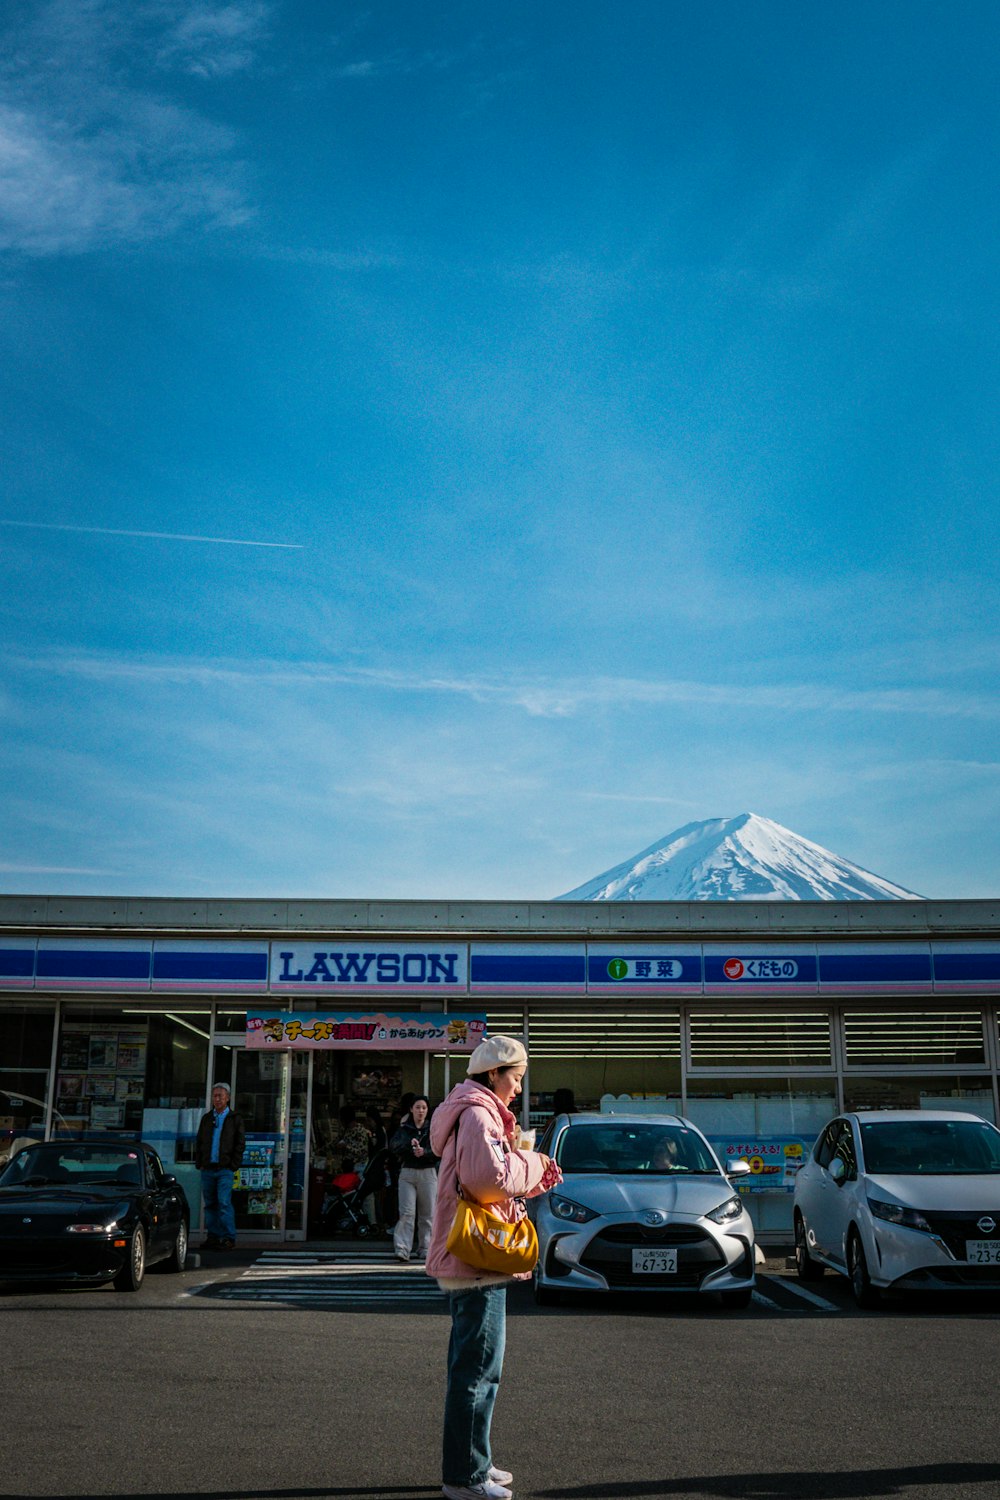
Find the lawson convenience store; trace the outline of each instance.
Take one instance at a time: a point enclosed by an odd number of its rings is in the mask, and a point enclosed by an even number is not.
[[[467,1054],[486,1031],[525,1035],[531,1059],[522,1103],[524,1125],[544,1123],[557,1088],[572,1088],[581,1109],[683,1112],[700,1126],[722,1154],[750,1158],[749,1205],[763,1238],[788,1236],[793,1175],[823,1123],[840,1108],[955,1106],[999,1121],[1000,902],[679,903],[282,902],[0,897],[0,1158],[21,1140],[99,1130],[149,1139],[199,1206],[193,1136],[214,1078],[227,1078],[249,1133],[236,1196],[241,1233],[264,1240],[303,1240],[310,1232],[310,1195],[345,1102],[389,1116],[403,1091],[427,1092],[435,1103],[464,1072]]]

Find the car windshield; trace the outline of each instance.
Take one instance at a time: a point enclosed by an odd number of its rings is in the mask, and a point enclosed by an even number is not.
[[[140,1156],[136,1147],[125,1145],[47,1143],[39,1146],[25,1148],[16,1154],[0,1174],[0,1188],[33,1186],[98,1184],[114,1182],[136,1186],[142,1183]]]
[[[719,1175],[719,1168],[702,1138],[695,1132],[682,1126],[610,1122],[606,1124],[572,1126],[563,1133],[557,1148],[556,1158],[564,1174],[589,1173],[624,1175],[680,1173],[685,1174]]]
[[[861,1123],[861,1136],[865,1167],[869,1173],[892,1175],[941,1175],[1000,1174],[1000,1132],[986,1122],[970,1118],[962,1121],[921,1120]]]

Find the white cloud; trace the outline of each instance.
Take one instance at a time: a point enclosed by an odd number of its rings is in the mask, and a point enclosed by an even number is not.
[[[111,876],[117,873],[112,870],[88,867],[54,866],[0,862],[0,873],[21,875],[26,874],[38,875],[97,876]]]
[[[193,75],[208,78],[230,75],[248,70],[256,61],[258,46],[266,35],[271,7],[261,3],[233,3],[221,5],[199,4],[184,6],[157,53],[157,62],[164,67],[177,67]]]
[[[242,36],[242,56],[265,15],[261,6],[210,7],[175,4],[131,8],[105,0],[51,1],[7,10],[0,34],[0,249],[32,256],[69,254],[168,236],[187,228],[233,228],[252,217],[244,167],[237,158],[234,133],[163,92],[168,81],[157,58],[171,37],[179,65],[192,72],[197,56],[204,72],[235,70],[235,37]],[[185,25],[193,28],[183,49],[177,52]],[[231,39],[224,45],[227,17]]]
[[[784,713],[848,713],[993,720],[1000,716],[1000,704],[991,697],[974,691],[911,688],[851,689],[807,683],[703,682],[679,679],[646,679],[602,677],[556,679],[438,673],[418,668],[369,667],[336,662],[224,661],[101,655],[97,653],[55,651],[6,657],[9,664],[19,669],[102,681],[127,680],[146,683],[319,688],[351,686],[384,693],[445,695],[519,708],[533,718],[572,718],[595,708],[655,707],[685,705],[718,709],[742,709]]]

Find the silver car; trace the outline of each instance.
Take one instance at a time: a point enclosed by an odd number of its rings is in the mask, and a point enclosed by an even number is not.
[[[562,1185],[527,1204],[538,1231],[539,1258],[533,1281],[539,1302],[554,1302],[562,1292],[718,1292],[725,1307],[746,1307],[754,1290],[755,1254],[753,1225],[729,1178],[749,1174],[748,1163],[730,1164],[728,1176],[706,1139],[692,1123],[676,1115],[557,1115],[539,1142],[539,1149],[555,1157],[565,1176]]]
[[[991,1124],[966,1112],[928,1111],[864,1111],[838,1116],[821,1131],[810,1158],[796,1176],[793,1209],[797,1271],[802,1281],[816,1280],[829,1268],[848,1277],[859,1306],[876,1307],[884,1290],[1000,1290],[1000,1132]]]

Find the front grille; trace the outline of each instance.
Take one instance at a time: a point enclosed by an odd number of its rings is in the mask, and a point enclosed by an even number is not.
[[[953,1256],[959,1260],[965,1261],[965,1245],[967,1240],[995,1239],[1000,1244],[1000,1208],[989,1208],[973,1212],[922,1212],[933,1232],[942,1239]],[[988,1236],[978,1227],[977,1220],[987,1216],[994,1218],[997,1228]]]
[[[597,1238],[611,1243],[624,1244],[638,1248],[645,1246],[670,1247],[700,1243],[706,1239],[704,1230],[695,1225],[683,1225],[669,1224],[657,1227],[651,1227],[638,1224],[608,1225]]]
[[[8,1241],[0,1243],[0,1277],[10,1271],[25,1272],[34,1270],[41,1274],[50,1274],[63,1270],[70,1272],[75,1264],[67,1248],[39,1242]]]
[[[64,1276],[70,1279],[109,1276],[119,1268],[122,1254],[111,1249],[107,1241],[97,1238],[74,1243],[78,1237],[67,1236],[66,1240],[27,1240],[21,1236],[14,1237],[0,1236],[0,1281],[9,1276],[29,1280],[33,1274],[43,1279]]]
[[[654,1229],[637,1224],[623,1225],[606,1226],[590,1243],[581,1259],[581,1265],[603,1276],[610,1287],[676,1290],[697,1289],[708,1275],[725,1266],[725,1259],[715,1241],[698,1227],[669,1225]],[[632,1250],[652,1247],[677,1247],[677,1273],[635,1274],[632,1270]]]

